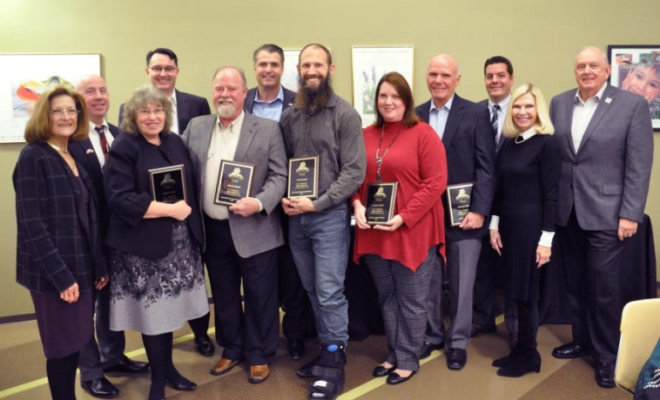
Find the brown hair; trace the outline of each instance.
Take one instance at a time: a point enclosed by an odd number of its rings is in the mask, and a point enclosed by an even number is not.
[[[135,135],[139,133],[137,122],[138,109],[148,104],[154,104],[162,107],[165,113],[163,134],[169,134],[173,123],[173,107],[171,102],[162,92],[151,85],[147,84],[142,86],[135,90],[133,94],[124,105],[122,122],[120,129],[125,133],[131,135]]]
[[[77,123],[76,130],[69,140],[78,141],[87,139],[89,131],[89,126],[87,113],[84,98],[78,93],[63,86],[58,86],[49,90],[42,94],[36,104],[31,117],[28,121],[26,126],[24,135],[25,139],[28,143],[45,142],[49,140],[53,134],[50,124],[50,103],[55,97],[62,96],[70,96],[74,101],[77,112]]]
[[[311,47],[311,48],[315,48],[323,50],[325,54],[326,54],[328,67],[333,64],[332,61],[332,56],[330,50],[325,46],[321,44],[317,43],[311,43],[303,47],[299,54],[299,63],[300,65],[302,55],[305,50]]]
[[[385,122],[378,108],[378,99],[382,84],[386,82],[392,85],[403,102],[405,107],[405,111],[403,117],[403,124],[407,129],[415,125],[419,122],[419,119],[414,112],[414,101],[410,87],[405,78],[399,72],[391,72],[384,75],[380,80],[378,84],[374,100],[374,103],[377,116],[374,126],[379,128],[383,126]]]

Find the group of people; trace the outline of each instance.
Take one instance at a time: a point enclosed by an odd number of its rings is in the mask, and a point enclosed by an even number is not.
[[[334,399],[344,390],[349,307],[343,289],[350,254],[351,214],[356,224],[352,259],[367,266],[376,286],[387,338],[388,356],[372,372],[392,385],[408,381],[419,369],[421,359],[446,346],[448,369],[459,370],[466,366],[468,345],[472,336],[494,331],[495,274],[504,282],[511,352],[492,362],[500,376],[513,377],[540,371],[541,357],[537,349],[539,269],[551,259],[553,243],[562,247],[571,301],[573,341],[552,351],[555,358],[594,357],[596,383],[612,388],[621,306],[617,293],[621,251],[642,220],[648,190],[653,153],[651,118],[645,98],[607,85],[610,67],[602,50],[584,47],[575,57],[576,88],[554,97],[549,107],[539,87],[528,83],[515,89],[512,62],[498,55],[485,61],[484,73],[488,99],[476,104],[456,94],[461,78],[458,62],[447,53],[432,57],[425,76],[432,99],[415,108],[411,88],[401,73],[389,72],[378,81],[375,99],[376,123],[363,130],[358,112],[332,90],[333,55],[317,42],[303,47],[298,60],[298,94],[281,86],[285,53],[273,43],[258,47],[253,56],[257,87],[249,90],[243,69],[233,66],[218,67],[212,78],[213,116],[205,99],[174,89],[179,69],[177,54],[161,47],[146,54],[146,72],[152,83],[137,89],[120,110],[120,129],[106,122],[109,100],[106,82],[99,75],[86,78],[74,91],[60,86],[42,95],[26,128],[26,142],[13,175],[18,226],[17,281],[31,291],[46,359],[52,399],[75,400],[75,370],[80,366],[82,387],[97,398],[113,398],[120,393],[103,372],[139,373],[151,370],[150,400],[165,399],[165,384],[177,390],[192,391],[197,385],[179,374],[172,360],[172,333],[189,321],[199,354],[211,357],[216,349],[208,336],[209,313],[203,265],[207,268],[213,298],[216,341],[224,351],[209,373],[222,376],[244,360],[249,366],[248,381],[256,384],[267,380],[278,342],[280,304],[284,311],[283,328],[290,358],[301,359],[305,352],[304,338],[317,331],[319,356],[299,368],[296,375],[312,380],[309,399]],[[253,179],[248,195],[227,206],[216,201],[222,161],[250,164]],[[287,197],[288,159],[317,157],[317,197]],[[183,165],[185,200],[169,203],[154,201],[150,170]],[[369,186],[384,183],[397,183],[394,217],[381,224],[370,224],[367,209]],[[124,354],[124,329],[141,332],[149,364],[129,360]],[[457,217],[447,193],[455,186],[469,187],[470,207]],[[444,327],[444,309],[449,309],[451,325]],[[92,322],[96,308],[96,342]]]

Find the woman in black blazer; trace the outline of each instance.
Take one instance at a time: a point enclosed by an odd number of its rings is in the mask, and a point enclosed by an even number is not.
[[[103,247],[100,241],[96,199],[93,193],[93,184],[84,170],[78,167],[67,149],[69,140],[82,140],[87,137],[88,125],[84,99],[78,94],[63,87],[57,87],[42,94],[26,127],[25,138],[28,144],[21,152],[13,174],[13,183],[16,194],[17,238],[17,282],[30,290],[35,309],[40,335],[47,360],[47,372],[52,398],[56,400],[75,400],[75,377],[80,351],[93,335],[93,288],[102,289],[108,281]]]
[[[109,258],[111,275],[110,296],[110,326],[112,330],[135,330],[141,332],[152,372],[152,382],[149,399],[164,399],[164,384],[168,383],[178,390],[194,390],[196,385],[179,374],[172,361],[172,332],[182,327],[186,321],[199,318],[207,314],[209,310],[201,256],[203,233],[194,184],[192,164],[186,148],[178,135],[170,134],[172,119],[172,104],[158,89],[148,86],[137,89],[125,105],[121,129],[125,134],[119,136],[114,142],[104,169],[106,195],[111,213],[106,243],[111,249]],[[152,198],[150,169],[183,165],[186,199],[171,204],[156,201]],[[170,179],[179,180],[178,174],[172,173]]]

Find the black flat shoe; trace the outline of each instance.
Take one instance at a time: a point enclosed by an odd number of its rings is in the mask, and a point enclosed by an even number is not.
[[[304,339],[300,338],[290,339],[289,338],[287,350],[289,355],[292,360],[299,360],[304,356],[306,351]]]
[[[379,365],[374,368],[372,375],[375,377],[383,377],[391,374],[396,368],[396,366],[393,366],[389,368],[387,368],[381,365]]]
[[[203,356],[208,357],[212,356],[215,352],[215,348],[208,334],[204,333],[203,335],[195,336],[194,343],[195,348],[199,354]]]
[[[180,391],[193,391],[197,388],[197,384],[185,378],[181,377],[176,382],[172,380],[166,378],[165,383],[169,385],[174,389]]]
[[[590,354],[590,349],[582,345],[573,342],[558,347],[552,350],[552,354],[555,358],[564,359],[571,359],[580,357],[585,356]]]
[[[407,377],[401,377],[398,373],[394,372],[393,372],[387,376],[386,383],[391,385],[395,385],[403,383],[407,381],[415,375],[417,371],[412,371],[412,373]]]
[[[81,381],[81,387],[91,395],[96,398],[109,399],[117,397],[120,393],[118,389],[109,381],[104,377],[102,378],[86,381]]]
[[[125,356],[123,356],[121,360],[116,364],[110,367],[103,368],[104,373],[112,373],[131,374],[148,372],[149,368],[149,363],[141,362],[132,360]]]
[[[440,350],[444,349],[444,342],[443,342],[439,344],[434,344],[426,342],[424,342],[419,357],[420,360],[424,359],[429,357],[434,350]]]

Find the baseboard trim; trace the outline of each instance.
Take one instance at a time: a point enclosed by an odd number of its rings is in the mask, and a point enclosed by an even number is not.
[[[20,322],[28,321],[37,319],[36,318],[36,314],[32,313],[29,314],[15,315],[3,317],[0,317],[0,325],[2,324]]]

